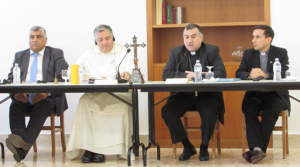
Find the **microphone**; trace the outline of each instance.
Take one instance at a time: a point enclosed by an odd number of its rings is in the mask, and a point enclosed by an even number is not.
[[[179,66],[181,62],[182,62],[184,58],[188,56],[188,53],[186,52],[185,51],[184,55],[180,60],[177,65],[176,74],[175,78],[179,77],[178,76],[179,70]]]
[[[121,79],[120,75],[119,68],[124,59],[131,50],[129,49],[127,49],[127,51],[123,58],[119,64],[117,68],[117,73],[116,78],[118,81],[118,83],[127,83],[128,81],[124,79]]]

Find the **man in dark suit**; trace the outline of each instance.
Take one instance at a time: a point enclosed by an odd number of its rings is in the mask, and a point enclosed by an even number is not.
[[[183,144],[184,148],[183,152],[179,158],[180,161],[184,161],[190,158],[190,156],[197,154],[195,148],[189,140],[180,119],[186,111],[193,110],[198,110],[202,120],[201,126],[202,136],[202,143],[200,147],[200,152],[199,161],[209,161],[208,147],[209,141],[214,131],[217,116],[222,123],[224,123],[224,112],[225,112],[222,92],[180,92],[170,97],[162,109],[162,117],[169,128],[173,144],[180,142]],[[222,78],[226,77],[226,73],[224,65],[219,53],[219,48],[216,46],[203,43],[203,37],[202,28],[195,24],[190,24],[185,27],[183,34],[184,45],[173,48],[170,52],[169,60],[163,71],[163,80],[176,77],[183,78],[188,78],[190,81],[194,77],[193,66],[196,62],[199,59],[202,66],[202,71],[207,71],[206,66],[214,66],[213,71],[216,78]]]
[[[242,105],[242,111],[244,112],[247,129],[246,129],[249,148],[250,150],[241,155],[249,162],[256,163],[266,157],[266,151],[272,131],[278,118],[278,114],[283,110],[287,109],[290,111],[289,91],[246,91]],[[236,78],[247,79],[253,79],[261,76],[265,79],[273,79],[273,65],[275,58],[279,58],[281,65],[281,76],[284,77],[287,69],[288,59],[287,51],[288,50],[271,45],[271,43],[274,37],[274,31],[270,26],[264,25],[260,25],[255,27],[254,26],[252,43],[255,48],[246,50],[244,52],[242,61],[236,73]],[[262,110],[262,119],[260,123],[258,116]]]
[[[10,121],[10,127],[12,132],[6,140],[7,147],[14,155],[14,159],[19,162],[24,159],[32,145],[37,138],[47,117],[51,115],[54,111],[59,116],[68,108],[67,101],[64,93],[18,93],[14,94],[10,94],[12,101],[10,108],[10,113],[9,117]],[[27,82],[35,83],[38,80],[49,82],[53,82],[56,74],[57,78],[61,79],[61,71],[68,68],[68,65],[66,61],[62,50],[46,46],[47,38],[46,30],[43,27],[35,26],[30,29],[29,42],[30,48],[16,53],[13,65],[18,62],[21,72],[20,76],[22,83]],[[30,119],[27,126],[25,124],[25,114],[30,112]],[[8,76],[8,80],[14,80],[13,75],[13,66]]]

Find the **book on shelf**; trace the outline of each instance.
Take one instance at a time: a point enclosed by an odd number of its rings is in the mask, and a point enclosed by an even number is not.
[[[156,15],[156,24],[159,24],[159,7],[158,3],[159,5],[159,0],[156,0],[156,13],[155,11]]]
[[[166,7],[166,12],[167,24],[173,24],[173,12],[172,14],[173,10],[173,5],[167,4]]]
[[[156,13],[157,19],[156,17],[157,23],[158,25],[162,24],[162,7],[164,0],[156,0]]]
[[[175,7],[171,10],[173,10],[172,13],[173,20],[173,24],[177,24],[177,8]]]
[[[181,24],[186,22],[186,8],[184,7],[179,6],[178,8],[177,6],[177,24]]]
[[[162,24],[167,24],[166,18],[167,20],[166,15],[166,4],[167,6],[166,2],[163,2],[162,7]]]

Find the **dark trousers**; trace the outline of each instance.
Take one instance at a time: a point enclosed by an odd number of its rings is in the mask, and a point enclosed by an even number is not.
[[[189,92],[187,93],[179,93],[169,98],[165,105],[162,109],[162,117],[169,129],[171,136],[173,145],[174,144],[188,138],[182,123],[180,117],[182,117],[186,111],[195,110],[199,112],[202,122],[201,124],[202,138],[202,144],[208,145],[210,139],[213,133],[217,117],[217,114],[219,103],[216,97],[212,95],[208,92],[202,93],[204,92],[199,92],[197,97],[194,92]]]
[[[12,100],[10,107],[9,120],[10,118],[10,127],[12,134],[15,134],[21,136],[24,141],[33,144],[37,138],[44,124],[46,119],[54,112],[55,112],[55,103],[53,99],[51,98],[47,98],[33,105],[29,103],[23,103],[16,100]],[[27,126],[26,128],[25,118],[26,113],[30,113],[30,119]]]
[[[249,148],[252,149],[255,147],[259,147],[265,152],[267,151],[267,147],[269,143],[270,137],[271,134],[278,118],[278,114],[283,110],[288,108],[287,107],[283,100],[278,96],[276,92],[246,92],[242,105],[242,109],[245,115],[246,128],[248,144]],[[258,116],[261,110],[262,112],[262,119],[260,123]]]

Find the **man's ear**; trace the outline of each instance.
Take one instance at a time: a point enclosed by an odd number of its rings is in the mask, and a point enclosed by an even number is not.
[[[269,44],[271,44],[272,40],[272,37],[268,37],[267,39]]]

